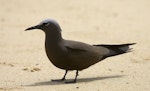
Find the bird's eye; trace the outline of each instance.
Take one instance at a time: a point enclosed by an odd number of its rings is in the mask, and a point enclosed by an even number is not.
[[[50,24],[48,23],[43,23],[44,26],[48,26]]]

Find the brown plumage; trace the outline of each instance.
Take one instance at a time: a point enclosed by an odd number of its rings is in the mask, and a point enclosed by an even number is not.
[[[50,19],[44,20],[39,24],[37,25],[26,29],[26,30],[39,29],[43,30],[44,31],[46,36],[45,43],[45,47],[46,53],[52,64],[61,69],[67,70],[63,78],[59,80],[52,80],[55,81],[64,81],[66,75],[69,70],[76,70],[76,75],[74,80],[69,82],[69,83],[76,82],[77,77],[78,75],[78,71],[85,69],[94,64],[108,57],[109,57],[125,53],[130,51],[129,46],[135,44],[135,43],[124,44],[118,45],[91,45],[84,43],[75,41],[67,40],[63,39],[61,35],[61,29],[59,25],[56,21]]]

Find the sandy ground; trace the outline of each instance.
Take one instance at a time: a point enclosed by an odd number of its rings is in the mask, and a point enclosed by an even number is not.
[[[150,0],[83,0],[0,0],[0,91],[56,91],[150,91],[150,35]],[[137,44],[132,47],[134,51],[130,53],[114,57],[109,58],[83,71],[79,72],[78,83],[74,84],[68,84],[51,82],[51,79],[55,79],[60,78],[64,75],[64,71],[57,68],[52,65],[49,61],[45,53],[44,46],[44,40],[45,36],[42,31],[31,31],[25,32],[24,30],[29,27],[38,23],[45,18],[53,18],[59,22],[63,30],[63,37],[67,39],[76,40],[92,44],[112,44],[129,43],[136,42]],[[75,74],[73,70],[67,75],[67,79],[73,79]]]

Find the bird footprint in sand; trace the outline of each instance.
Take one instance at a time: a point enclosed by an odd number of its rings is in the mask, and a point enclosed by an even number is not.
[[[21,70],[31,72],[39,71],[42,69],[35,67],[32,68],[25,68]]]
[[[0,63],[2,65],[11,66],[9,67],[14,67],[14,65],[10,63],[9,63],[4,62]]]

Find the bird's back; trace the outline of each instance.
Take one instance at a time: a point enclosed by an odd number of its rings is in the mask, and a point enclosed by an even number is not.
[[[67,40],[65,40],[64,43],[65,48],[67,48],[67,52],[70,66],[70,70],[81,70],[87,68],[92,65],[100,61],[103,57],[105,55],[109,53],[109,50],[106,48],[102,47],[98,47],[84,43],[80,42],[73,41]]]

